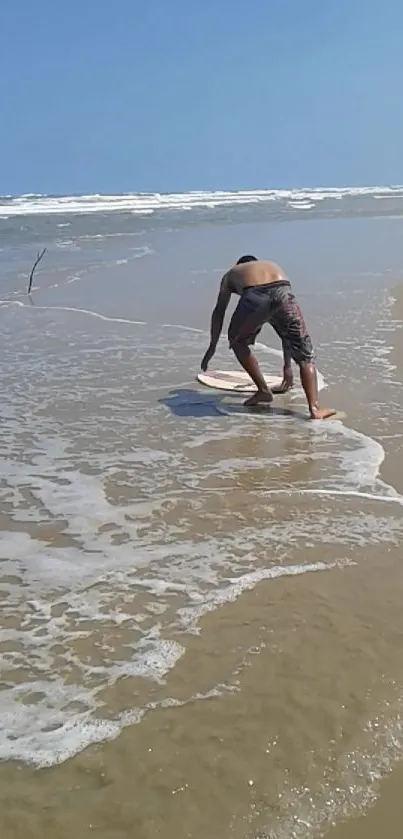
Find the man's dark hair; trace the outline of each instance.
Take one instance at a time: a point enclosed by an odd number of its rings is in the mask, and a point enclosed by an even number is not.
[[[258,261],[256,257],[252,255],[242,255],[238,260],[236,264],[238,265],[241,264],[248,263],[246,262]]]

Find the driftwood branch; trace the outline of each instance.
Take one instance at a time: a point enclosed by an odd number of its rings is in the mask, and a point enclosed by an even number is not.
[[[34,273],[39,263],[42,259],[45,254],[47,249],[45,247],[40,254],[38,251],[38,254],[31,271],[29,279],[28,292],[29,295],[31,292],[32,285],[33,281]]]

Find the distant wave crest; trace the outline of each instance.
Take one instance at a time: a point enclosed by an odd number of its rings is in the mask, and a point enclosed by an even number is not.
[[[368,187],[319,188],[286,190],[267,189],[236,191],[196,191],[184,193],[142,193],[75,195],[66,196],[27,194],[19,196],[0,196],[0,217],[35,215],[108,213],[115,212],[150,215],[158,211],[184,211],[201,208],[210,209],[251,204],[263,204],[276,202],[294,210],[308,210],[314,208],[318,202],[341,200],[347,198],[363,198],[367,197],[376,199],[403,198],[403,186],[374,186]]]

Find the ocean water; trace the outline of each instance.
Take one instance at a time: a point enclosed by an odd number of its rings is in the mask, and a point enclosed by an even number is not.
[[[206,652],[200,672],[183,677],[195,638],[201,643],[226,609],[235,609],[253,595],[288,583],[296,604],[306,575],[335,581],[342,594],[319,650],[314,621],[305,643],[318,650],[315,699],[318,703],[337,638],[346,652],[357,627],[345,636],[334,630],[351,622],[350,579],[362,573],[362,592],[368,583],[366,564],[377,571],[384,558],[397,564],[403,534],[401,462],[402,420],[402,380],[397,343],[402,325],[398,303],[401,269],[402,187],[365,188],[167,195],[76,196],[26,196],[0,199],[1,510],[0,515],[0,655],[1,761],[39,768],[57,766],[95,743],[111,742],[169,708],[186,719],[184,708],[211,699],[224,705],[238,692],[252,715],[260,677],[246,685],[240,672],[269,649],[252,636],[244,652],[244,621],[234,619],[232,644],[222,641],[218,671]],[[242,250],[280,261],[290,276],[317,345],[322,399],[346,413],[346,419],[309,424],[301,388],[277,399],[272,412],[246,412],[240,398],[203,389],[194,381],[208,340],[208,323],[220,276]],[[349,717],[350,737],[367,732],[355,747],[357,776],[339,741],[338,765],[327,770],[326,785],[318,781],[338,737],[324,733],[319,743],[315,722],[302,714],[294,721],[294,744],[287,746],[283,718],[274,710],[273,730],[284,743],[280,764],[301,769],[304,749],[317,755],[304,767],[305,793],[278,777],[279,811],[260,805],[258,816],[247,798],[240,823],[276,836],[311,836],[330,821],[371,801],[374,776],[394,764],[403,744],[394,714],[400,697],[399,643],[394,636],[388,678],[393,681],[393,709],[384,715],[384,730],[394,731],[389,751],[382,740],[382,756],[370,721],[392,698],[367,689],[363,672],[359,711]],[[268,372],[281,371],[281,354],[276,337],[266,330],[256,350]],[[354,669],[341,682],[327,725],[337,728],[344,692],[360,692]],[[294,636],[286,621],[270,629],[274,645],[277,633],[295,671],[295,692],[302,690],[291,651]],[[238,835],[231,808],[239,797],[235,786],[222,836]],[[224,336],[213,367],[234,367]],[[32,296],[26,294],[31,266],[42,247],[48,249],[35,274]],[[370,638],[362,642],[361,655],[374,668]],[[288,696],[289,680],[278,676],[278,697]],[[268,783],[280,771],[276,762],[266,766]],[[262,607],[258,625],[271,625]],[[303,618],[307,628],[318,603]],[[390,601],[378,618],[386,622]],[[209,836],[210,825],[194,835]],[[296,746],[301,731],[309,739]]]

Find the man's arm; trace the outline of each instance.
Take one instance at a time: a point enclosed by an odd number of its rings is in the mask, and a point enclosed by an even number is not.
[[[210,345],[202,361],[201,367],[204,372],[207,368],[209,363],[215,352],[218,341],[221,334],[223,324],[226,310],[230,301],[231,293],[226,273],[221,281],[220,288],[216,304],[211,317],[210,334]]]
[[[284,361],[284,370],[291,370],[292,368],[292,358],[290,346],[288,342],[284,340],[282,342]]]
[[[275,394],[280,393],[285,393],[293,387],[293,382],[292,359],[291,351],[289,343],[283,339],[282,342],[284,360],[283,373],[283,379],[281,384],[272,388],[272,392]]]
[[[210,346],[216,348],[221,333],[225,315],[231,296],[231,291],[228,287],[227,277],[225,276],[222,280],[216,304],[212,314],[210,331],[211,335],[210,340]]]

